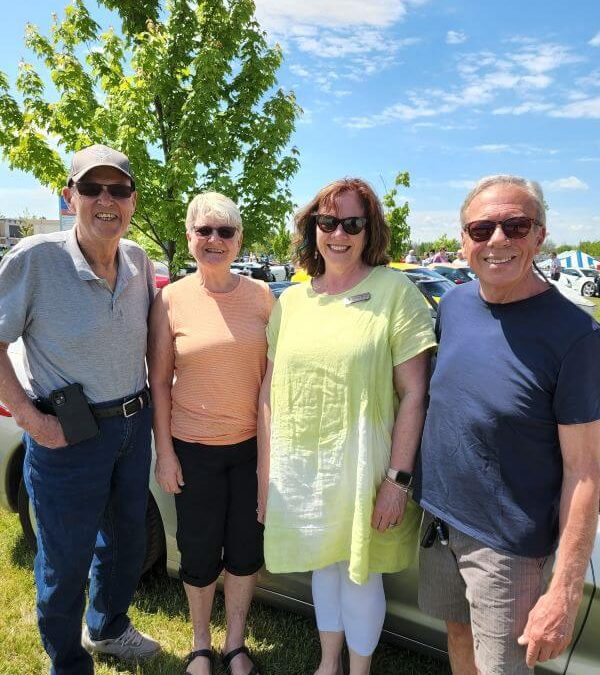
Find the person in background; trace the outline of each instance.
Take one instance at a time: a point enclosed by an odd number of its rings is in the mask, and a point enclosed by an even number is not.
[[[462,248],[459,248],[456,254],[456,259],[452,262],[452,266],[461,268],[464,267],[468,267],[468,262],[466,259]]]
[[[407,254],[405,258],[405,263],[412,264],[416,264],[419,262],[414,250],[415,249],[410,249]]]
[[[312,590],[322,650],[317,675],[342,675],[341,656],[344,638],[350,651],[350,675],[366,675],[383,626],[386,607],[381,573],[403,570],[413,558],[420,515],[408,495],[424,417],[430,350],[435,344],[429,313],[417,288],[403,274],[386,266],[390,233],[381,205],[370,186],[359,178],[337,180],[323,188],[296,216],[299,263],[313,277],[311,282],[290,287],[278,300],[268,325],[268,363],[259,403],[259,520],[265,519],[265,564],[272,573],[312,571]]]
[[[434,260],[435,254],[435,250],[431,249],[428,253],[423,259],[422,261],[422,265],[426,265],[431,264]]]
[[[227,627],[222,662],[232,675],[259,675],[244,644],[246,618],[256,583],[257,572],[263,564],[263,526],[257,522],[257,449],[256,442],[258,393],[265,372],[267,347],[265,330],[274,299],[266,283],[231,273],[230,266],[239,253],[243,234],[241,214],[234,202],[219,193],[209,192],[197,195],[187,208],[186,229],[189,251],[198,264],[196,273],[166,287],[157,297],[151,310],[149,352],[149,378],[155,406],[154,425],[157,481],[164,491],[175,494],[177,517],[177,541],[181,556],[180,574],[188,598],[193,630],[193,648],[186,660],[189,675],[209,675],[212,671],[210,620],[217,579],[223,570]]]
[[[438,251],[433,257],[431,261],[431,262],[436,263],[444,263],[448,262],[448,258],[446,250],[444,247],[440,247]]]
[[[148,312],[154,296],[154,269],[143,249],[123,238],[135,209],[137,194],[129,160],[123,153],[98,143],[75,153],[63,197],[76,218],[71,230],[27,237],[5,256],[0,267],[0,397],[25,433],[24,481],[35,512],[37,543],[35,566],[38,623],[43,644],[50,657],[52,675],[91,675],[95,669],[89,652],[108,654],[126,660],[140,660],[158,653],[160,645],[134,628],[127,614],[141,572],[146,546],[145,525],[151,452],[151,413],[145,366]],[[23,339],[28,386],[26,392],[18,381],[7,353],[8,343]],[[82,620],[89,574],[89,602],[82,634]]]
[[[557,256],[556,252],[552,252],[550,262],[550,276],[553,281],[558,281],[560,278],[562,269],[560,261]]]
[[[546,237],[546,214],[541,186],[522,177],[498,175],[481,179],[467,196],[461,210],[463,249],[478,280],[454,287],[440,302],[437,325],[439,347],[416,475],[415,498],[425,510],[420,565],[419,603],[424,611],[447,622],[450,661],[455,675],[527,675],[536,664],[560,656],[571,640],[597,526],[600,491],[600,325],[557,291],[531,266]]]

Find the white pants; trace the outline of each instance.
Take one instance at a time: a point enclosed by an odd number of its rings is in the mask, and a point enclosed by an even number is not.
[[[356,584],[349,579],[347,562],[341,562],[313,571],[312,579],[312,590],[318,630],[324,632],[344,632],[348,646],[353,651],[362,656],[370,656],[377,646],[385,618],[386,606],[381,573],[370,574],[366,583],[362,585]]]

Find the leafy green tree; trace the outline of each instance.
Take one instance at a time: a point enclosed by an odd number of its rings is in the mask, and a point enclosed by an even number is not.
[[[282,263],[290,260],[292,248],[292,235],[286,226],[282,221],[277,227],[273,228],[268,247],[270,251],[278,261]]]
[[[572,250],[577,247],[570,244],[565,244],[559,246],[555,249],[557,254],[568,251]]]
[[[596,259],[600,260],[600,241],[583,241],[579,243],[579,248],[584,252]]]
[[[31,214],[29,210],[25,208],[22,214],[18,217],[20,234],[21,238],[33,235],[34,233],[34,226],[36,222],[41,219]]]
[[[49,101],[42,78],[30,63],[21,62],[13,94],[6,75],[0,71],[0,151],[11,167],[33,173],[42,184],[59,190],[68,174],[61,156],[98,141],[123,150],[130,158],[138,179],[138,206],[132,225],[158,247],[174,272],[186,254],[184,223],[186,205],[193,195],[206,189],[224,192],[241,206],[247,244],[265,240],[271,222],[283,222],[292,207],[289,181],[298,168],[297,149],[288,145],[299,110],[292,94],[276,88],[276,73],[283,57],[278,47],[270,48],[255,18],[253,0],[98,0],[120,14],[123,31],[102,30],[81,0],[71,0],[61,21],[55,15],[50,35],[44,37],[33,24],[26,27],[26,45],[47,68],[58,97]]]
[[[405,187],[410,187],[410,177],[408,172],[401,172],[397,174],[394,183],[395,187],[388,191],[384,196],[382,200],[385,212],[385,216],[391,231],[391,241],[389,251],[392,260],[396,261],[400,261],[410,247],[410,227],[407,222],[410,209],[406,200],[403,205],[399,205],[396,201],[398,193],[397,186],[401,185]]]
[[[432,243],[431,248],[437,251],[441,248],[443,248],[447,251],[457,251],[461,247],[461,243],[455,238],[450,238],[444,233],[437,239]]]

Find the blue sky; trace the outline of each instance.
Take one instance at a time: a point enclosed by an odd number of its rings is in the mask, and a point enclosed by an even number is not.
[[[271,40],[281,43],[286,58],[278,79],[284,88],[293,89],[304,112],[292,141],[300,150],[301,168],[293,183],[294,200],[301,205],[328,181],[347,175],[360,175],[371,182],[380,195],[392,185],[397,171],[410,171],[412,186],[401,193],[411,206],[410,222],[414,241],[430,240],[442,233],[457,235],[459,205],[476,178],[493,173],[517,173],[541,182],[546,194],[550,237],[558,243],[600,238],[600,3],[596,0],[505,0],[498,2],[475,0],[256,0],[258,15]],[[63,12],[61,0],[38,0],[30,3],[13,3],[3,9],[3,40],[0,44],[0,68],[14,81],[18,59],[28,56],[23,45],[24,24],[30,20],[46,30],[52,11]],[[0,162],[0,212],[10,217],[24,211],[57,218],[55,199],[30,176],[10,171]],[[105,26],[112,22],[109,13],[100,10],[96,19]]]

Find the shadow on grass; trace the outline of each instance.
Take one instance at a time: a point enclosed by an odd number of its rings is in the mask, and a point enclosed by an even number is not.
[[[247,627],[252,655],[261,673],[275,675],[303,675],[315,673],[320,653],[319,641],[314,619],[286,610],[273,607],[254,599],[248,618]],[[159,612],[173,618],[182,618],[187,622],[188,612],[187,601],[180,581],[169,577],[161,571],[145,577],[134,598],[134,603],[138,609],[149,613]],[[381,643],[373,656],[372,675],[450,675],[447,663],[394,646]],[[166,654],[158,657],[142,672],[155,675],[183,672],[183,659]],[[216,592],[211,623],[219,631],[225,630],[226,622],[223,594]],[[221,675],[226,672],[217,660],[215,675]],[[344,659],[347,665],[347,653]]]
[[[35,554],[27,543],[23,534],[21,532],[16,539],[11,552],[11,562],[16,566],[22,569],[28,569],[32,570],[33,568]]]

